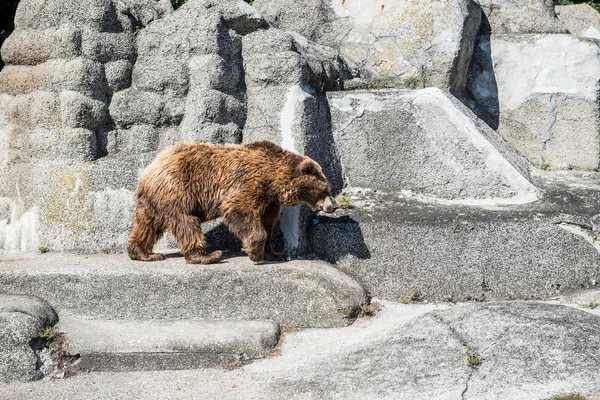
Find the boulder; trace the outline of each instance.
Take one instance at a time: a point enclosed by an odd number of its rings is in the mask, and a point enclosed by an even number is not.
[[[59,321],[56,313],[48,303],[36,297],[17,295],[0,294],[0,381],[8,381],[12,380],[27,381],[43,378],[43,373],[39,368],[39,360],[34,352],[33,341],[42,337],[45,328],[55,325]]]
[[[430,86],[460,90],[466,85],[466,68],[470,59],[481,16],[481,9],[476,2],[469,0],[455,0],[448,2],[415,1],[401,0],[388,5],[373,1],[345,1],[333,3],[315,0],[309,5],[289,1],[257,0],[255,5],[273,25],[285,30],[297,32],[318,43],[332,47],[356,64],[361,74],[371,87],[389,87],[412,88]]]
[[[415,91],[397,90],[330,92],[328,96],[330,102],[334,136],[339,149],[345,184],[353,188],[368,188],[386,192],[411,192],[418,195],[448,200],[476,203],[492,199],[496,202],[515,203],[525,203],[536,199],[536,188],[504,156],[486,137],[476,123],[475,117],[465,113],[450,100],[452,96],[434,88]]]
[[[600,40],[600,13],[587,4],[575,4],[577,5],[563,6],[556,6],[556,13],[561,22],[568,30],[570,34],[585,38]]]
[[[555,13],[553,0],[533,0],[529,1],[515,0],[504,0],[500,1],[488,0],[480,0],[481,7],[491,26],[493,34],[522,34],[545,33],[567,33],[566,29],[557,17]]]
[[[533,164],[544,168],[593,170],[599,166],[600,123],[598,117],[597,88],[600,83],[600,46],[594,42],[579,39],[570,35],[493,35],[491,41],[491,57],[493,61],[499,108],[499,133],[510,142]],[[494,93],[494,88],[483,70],[473,81],[473,92]]]

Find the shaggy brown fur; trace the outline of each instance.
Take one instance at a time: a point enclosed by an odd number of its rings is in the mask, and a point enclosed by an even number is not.
[[[171,231],[188,263],[210,264],[218,260],[222,254],[221,250],[207,254],[205,238],[201,231],[200,223],[220,217],[230,230],[242,241],[243,249],[254,263],[264,260],[290,260],[287,254],[274,252],[270,242],[272,230],[279,219],[282,206],[295,206],[306,204],[329,213],[333,212],[337,207],[332,197],[330,187],[319,165],[310,158],[284,150],[276,144],[267,141],[244,145],[179,144],[164,151],[149,165],[141,176],[136,196],[136,213],[133,230],[130,237],[128,252],[131,260],[154,261],[166,259],[164,255],[152,252],[153,247],[167,228]]]

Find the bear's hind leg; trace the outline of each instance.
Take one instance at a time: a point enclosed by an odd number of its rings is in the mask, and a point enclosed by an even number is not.
[[[192,215],[182,214],[174,221],[169,228],[175,237],[179,246],[180,250],[183,254],[188,264],[210,264],[219,260],[222,255],[222,251],[215,251],[209,254],[205,252],[206,243],[205,238],[201,230],[201,220],[197,217]]]
[[[232,211],[223,216],[223,222],[228,226],[229,230],[241,240],[243,246],[242,250],[247,253],[249,258],[256,263],[262,262],[265,258],[265,246],[268,235],[262,224],[261,220],[251,214],[247,214],[239,211]]]
[[[130,236],[128,250],[128,255],[132,260],[149,261],[161,261],[166,259],[163,253],[151,253],[155,244],[162,236],[164,232],[164,228],[158,225],[154,219],[148,217],[145,212],[145,207],[139,205],[136,209],[136,215],[134,223],[134,227]]]

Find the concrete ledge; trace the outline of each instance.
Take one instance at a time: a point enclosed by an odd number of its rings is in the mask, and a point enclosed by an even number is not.
[[[180,254],[174,254],[165,261],[150,263],[132,261],[125,255],[97,255],[83,256],[59,254],[48,254],[37,257],[0,262],[0,288],[13,293],[31,293],[46,299],[63,315],[75,315],[92,319],[260,319],[300,327],[327,327],[348,325],[353,321],[365,299],[364,290],[357,282],[322,261],[298,261],[254,265],[246,256],[225,259],[222,263],[208,266],[188,265]]]
[[[337,267],[363,284],[366,290],[373,296],[399,299],[416,295],[428,300],[515,299],[548,298],[567,291],[592,286],[600,282],[600,245],[595,238],[593,216],[598,210],[597,202],[573,197],[560,197],[545,200],[570,203],[569,207],[546,203],[517,207],[488,209],[480,207],[436,204],[429,204],[393,195],[363,194],[354,195],[355,209],[340,213],[336,213],[336,217],[318,217],[310,227],[309,235],[311,251],[323,259],[336,263]],[[572,209],[577,200],[581,209]]]
[[[80,361],[76,366],[82,370],[107,371],[179,370],[230,364],[264,357],[267,351],[276,345],[279,337],[279,328],[277,324],[267,321],[212,321],[166,320],[127,321],[117,320],[85,320],[66,316],[61,322],[59,330],[67,335],[70,355],[80,354]]]

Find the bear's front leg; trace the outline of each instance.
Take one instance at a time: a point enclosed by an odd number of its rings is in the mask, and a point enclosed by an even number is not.
[[[261,220],[252,213],[246,213],[235,210],[229,212],[223,216],[223,223],[228,226],[229,230],[241,240],[243,246],[242,251],[246,252],[251,260],[255,263],[261,263],[265,258],[265,245],[267,238],[267,233],[262,225]]]

